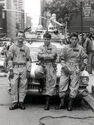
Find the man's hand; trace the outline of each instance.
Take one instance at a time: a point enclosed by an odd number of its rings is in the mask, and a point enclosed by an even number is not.
[[[14,74],[13,70],[10,70],[9,77],[11,79],[13,79],[14,75]]]
[[[81,72],[82,71],[85,69],[86,65],[83,63],[80,68]]]
[[[70,74],[71,74],[71,72],[66,65],[65,67],[64,65],[63,69],[66,75],[67,73],[67,75]]]

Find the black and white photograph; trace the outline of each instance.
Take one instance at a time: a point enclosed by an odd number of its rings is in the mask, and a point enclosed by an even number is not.
[[[0,0],[0,125],[94,125],[94,0]]]

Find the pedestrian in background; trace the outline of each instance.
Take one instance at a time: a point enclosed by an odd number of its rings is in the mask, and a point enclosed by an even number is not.
[[[51,41],[51,35],[47,32],[46,32],[43,37],[44,39],[44,45],[39,48],[38,58],[45,71],[45,76],[46,80],[45,87],[46,100],[46,104],[44,108],[45,110],[49,110],[49,105],[50,107],[49,101],[50,103],[50,97],[56,94],[55,92],[56,88],[55,90],[56,86],[56,64],[55,64],[57,57],[57,50],[56,46],[52,45],[50,39]]]
[[[92,60],[93,60],[92,56],[93,58],[92,54],[93,50],[92,52],[92,46],[93,46],[92,42],[93,38],[92,40],[92,34],[88,34],[84,33],[83,36],[83,40],[82,38],[82,34],[80,34],[79,41],[80,45],[82,45],[82,47],[83,47],[85,51],[88,56],[88,62],[86,70],[87,70],[89,74],[92,74]]]
[[[70,111],[72,110],[72,107],[73,101],[77,94],[79,86],[79,82],[80,78],[79,80],[80,71],[84,70],[85,67],[87,63],[87,55],[84,50],[83,47],[78,44],[78,35],[75,33],[74,33],[70,35],[70,44],[65,46],[61,51],[60,58],[62,67],[61,72],[61,74],[59,86],[59,91],[60,103],[59,107],[60,109],[65,108],[65,96],[68,91],[69,88],[69,100],[67,110]]]
[[[11,110],[15,110],[13,109],[19,108],[24,110],[25,108],[24,104],[24,100],[26,95],[27,83],[27,79],[30,75],[31,65],[30,53],[30,49],[26,46],[23,44],[25,37],[24,32],[20,31],[18,31],[17,36],[16,34],[17,40],[9,49],[9,53],[8,58],[9,76],[11,79],[11,95],[12,103],[10,107],[8,108]],[[20,77],[20,83],[18,80]],[[19,83],[19,88],[18,86]]]
[[[8,49],[7,44],[5,41],[3,48],[2,52],[1,52],[4,56],[4,72],[7,72],[7,57],[8,51],[7,47]]]
[[[67,33],[66,35],[65,42],[66,46],[68,44],[70,44],[70,33]]]
[[[94,66],[94,33],[89,36],[90,40],[89,44],[88,45],[88,60],[87,71],[90,73],[88,74],[93,74],[92,69]]]
[[[83,38],[82,46],[85,50],[85,51],[88,56],[90,48],[88,47],[90,47],[91,39],[90,39],[88,34],[84,33]]]

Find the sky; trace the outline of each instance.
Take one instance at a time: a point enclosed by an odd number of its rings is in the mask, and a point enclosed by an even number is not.
[[[25,2],[25,12],[29,14],[27,15],[30,15],[32,19],[33,28],[34,27],[36,27],[37,26],[39,22],[40,10],[40,0],[24,0]]]

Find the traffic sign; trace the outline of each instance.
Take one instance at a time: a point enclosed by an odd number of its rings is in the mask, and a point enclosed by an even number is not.
[[[86,17],[90,17],[91,15],[91,6],[85,6],[83,10],[84,16]]]

